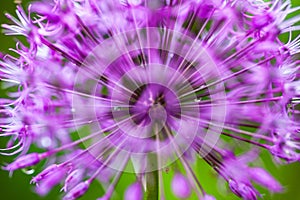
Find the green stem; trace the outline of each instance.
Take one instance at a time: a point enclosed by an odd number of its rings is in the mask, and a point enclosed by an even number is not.
[[[159,193],[158,190],[158,183],[159,185],[158,176],[158,172],[157,170],[155,171],[150,172],[145,175],[146,179],[146,185],[145,200],[158,200]]]

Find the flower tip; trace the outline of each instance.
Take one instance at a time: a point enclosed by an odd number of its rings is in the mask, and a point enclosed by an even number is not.
[[[24,11],[21,5],[19,4],[18,3],[16,7],[19,12],[24,12]]]
[[[29,167],[35,165],[40,162],[40,157],[38,153],[30,153],[32,154],[25,155],[20,157],[16,159],[13,163],[9,164],[5,167],[2,169],[9,171],[15,171],[15,170],[24,168]]]
[[[173,192],[177,197],[182,198],[188,198],[190,196],[191,192],[190,186],[188,180],[183,175],[178,173],[179,174],[175,174],[173,179],[172,182],[172,188]]]
[[[8,165],[9,167],[9,164],[4,164],[6,165],[1,167],[2,170],[9,171],[9,177],[12,177],[14,171],[9,169]]]
[[[35,190],[35,192],[39,195],[43,197],[47,195],[49,192],[49,188],[47,187],[45,187],[41,185],[42,186],[38,185],[37,186]]]
[[[242,198],[246,200],[257,200],[257,196],[261,196],[260,195],[251,185],[248,185],[243,183],[239,183],[234,180],[230,179],[228,183],[229,183],[229,187],[233,193]]]
[[[1,26],[4,30],[5,29],[9,28],[9,25],[7,24],[1,24]]]
[[[82,180],[84,172],[85,171],[77,169],[73,171],[67,176],[67,178],[65,180],[65,184],[63,188],[61,189],[64,190],[65,192],[67,191],[71,188],[72,188],[77,185],[76,184],[80,183],[81,179]]]
[[[3,14],[6,15],[4,16],[10,20],[12,19],[12,16],[8,13]]]
[[[6,165],[1,167],[1,169],[7,171],[11,172],[16,170],[14,166],[13,164],[12,166],[12,162],[11,164],[6,164]]]
[[[251,173],[252,179],[257,183],[273,192],[279,193],[277,192],[283,192],[283,188],[281,184],[271,176],[268,172],[261,168],[252,168]]]
[[[5,164],[7,165],[1,166],[1,169],[6,171],[10,171],[9,168],[9,164]]]
[[[71,190],[70,191],[63,199],[64,200],[74,200],[80,197],[85,194],[89,187],[90,183],[90,181],[88,180],[80,183],[75,187]]]
[[[33,177],[30,181],[30,184],[36,184],[36,182],[34,178]]]
[[[129,186],[127,190],[126,189],[125,198],[123,199],[128,200],[142,200],[143,198],[143,193],[141,184],[138,182],[136,182]]]
[[[60,192],[67,192],[67,188],[68,187],[64,186],[60,189]]]
[[[27,8],[30,13],[32,6],[32,4],[30,3]]]

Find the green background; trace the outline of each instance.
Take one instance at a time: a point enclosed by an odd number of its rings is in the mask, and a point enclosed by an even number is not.
[[[10,179],[8,172],[0,170],[0,200],[7,200],[5,199],[14,200],[24,199],[29,200],[37,200],[41,199],[48,200],[52,200],[61,199],[62,194],[59,186],[53,189],[51,193],[45,197],[40,197],[33,192],[33,186],[29,184],[32,175],[27,175],[23,170],[16,171]],[[300,189],[299,185],[300,175],[300,164],[298,163],[282,166],[273,163],[272,159],[267,152],[264,152],[261,161],[264,165],[277,179],[285,187],[285,192],[281,194],[269,194],[264,190],[260,190],[263,195],[263,199],[286,200],[284,199],[300,200]],[[199,178],[200,182],[208,193],[215,195],[217,199],[239,199],[224,189],[219,190],[218,180],[210,168],[202,162],[200,160],[194,168],[195,172]],[[118,194],[114,196],[114,199],[123,199],[122,197],[126,187],[134,181],[134,177],[129,174],[123,174],[120,181],[117,186],[116,190]],[[12,0],[2,0],[0,4],[0,24],[8,22],[4,16],[4,12],[14,13],[15,5]],[[87,193],[82,199],[89,200],[95,199],[103,194],[103,190],[100,185],[101,184],[94,182]],[[9,53],[8,48],[15,47],[15,43],[13,37],[7,36],[0,34],[0,52]],[[165,184],[166,195],[167,193],[166,200],[175,199],[170,190],[170,182]],[[0,156],[0,165],[4,165],[6,163],[11,161],[11,158]],[[173,174],[171,172],[163,174],[166,180],[171,180]],[[294,5],[300,5],[300,0],[293,0]],[[28,4],[28,0],[23,0],[24,7]],[[0,141],[1,149],[5,144]]]

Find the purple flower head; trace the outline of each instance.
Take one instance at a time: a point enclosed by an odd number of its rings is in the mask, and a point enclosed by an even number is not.
[[[0,137],[7,140],[6,146],[0,148],[0,154],[10,156],[16,155],[15,161],[2,168],[11,172],[19,169],[38,166],[31,183],[36,184],[36,192],[40,195],[46,195],[57,185],[61,185],[65,200],[77,199],[86,194],[92,183],[98,181],[105,190],[99,199],[107,200],[120,195],[126,200],[155,199],[165,199],[173,195],[181,199],[193,197],[205,200],[217,199],[206,192],[207,188],[197,175],[200,169],[196,168],[198,162],[205,162],[237,197],[247,200],[255,200],[262,196],[255,186],[259,185],[272,192],[283,192],[283,187],[267,171],[257,165],[262,150],[267,151],[280,163],[298,162],[300,158],[299,143],[300,62],[296,59],[300,51],[300,36],[294,36],[298,30],[299,15],[288,18],[300,8],[292,6],[290,0],[175,0],[40,0],[30,4],[26,11],[18,5],[15,16],[6,14],[11,23],[2,25],[5,34],[26,37],[27,43],[17,42],[16,48],[10,50],[17,56],[1,55],[0,66],[1,89],[7,92],[0,100]],[[128,181],[128,186],[124,194],[117,194],[124,172],[133,174],[134,183]],[[287,42],[280,39],[283,34],[288,34]],[[170,169],[173,173],[171,179],[166,177]],[[170,190],[173,194],[166,194]]]

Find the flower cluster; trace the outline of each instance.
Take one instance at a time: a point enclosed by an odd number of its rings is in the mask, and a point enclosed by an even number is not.
[[[21,6],[17,6],[16,17],[6,14],[11,23],[2,25],[7,35],[24,36],[27,43],[17,42],[16,48],[10,50],[17,56],[3,55],[0,62],[0,77],[2,90],[6,91],[6,95],[0,99],[0,138],[8,141],[6,147],[0,149],[0,154],[9,156],[18,155],[15,161],[2,168],[10,172],[38,165],[42,170],[32,178],[31,183],[36,184],[36,192],[44,196],[55,186],[61,184],[65,193],[64,200],[78,199],[87,192],[92,182],[99,180],[105,190],[101,200],[111,199],[115,194],[115,188],[124,172],[135,173],[136,182],[129,184],[124,196],[125,200],[166,199],[164,184],[164,173],[170,169],[175,173],[170,184],[174,195],[180,199],[195,197],[204,200],[216,199],[207,193],[197,176],[195,164],[201,160],[209,165],[235,195],[246,200],[254,200],[262,196],[254,184],[260,185],[272,192],[282,192],[283,188],[265,169],[256,166],[261,150],[267,150],[280,164],[300,161],[300,116],[299,112],[300,94],[300,61],[296,59],[300,52],[300,36],[294,36],[300,28],[296,23],[300,20],[299,16],[287,17],[300,9],[292,6],[290,0],[68,0],[41,0],[30,4],[26,12]],[[283,42],[284,34],[288,39]]]

